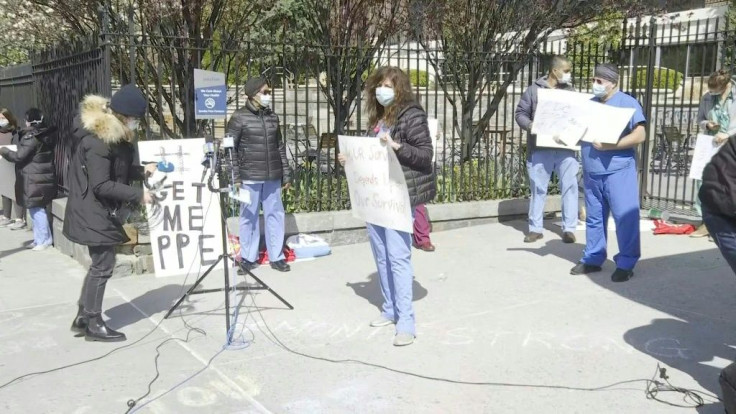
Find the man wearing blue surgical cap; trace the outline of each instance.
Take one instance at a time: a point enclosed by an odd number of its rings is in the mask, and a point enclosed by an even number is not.
[[[614,216],[619,252],[614,258],[616,269],[610,278],[615,282],[626,282],[634,275],[633,270],[640,257],[640,208],[635,148],[645,140],[645,127],[646,121],[640,104],[632,97],[618,90],[619,73],[616,66],[609,64],[601,64],[596,67],[593,86],[594,101],[611,106],[634,109],[634,113],[615,144],[606,144],[598,142],[583,142],[581,148],[586,210],[586,244],[582,259],[571,271],[572,275],[587,274],[600,271],[607,257],[607,227],[609,212]]]

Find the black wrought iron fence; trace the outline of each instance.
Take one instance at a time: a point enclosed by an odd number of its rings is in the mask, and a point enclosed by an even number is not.
[[[514,113],[523,91],[535,80],[548,72],[552,55],[564,54],[572,61],[576,89],[589,92],[593,67],[600,62],[616,62],[621,69],[621,88],[641,101],[649,120],[647,141],[640,150],[641,189],[644,205],[690,211],[695,190],[687,175],[692,154],[690,145],[699,131],[695,117],[706,77],[724,63],[731,33],[718,18],[669,26],[650,21],[625,22],[620,39],[606,43],[568,38],[564,34],[551,36],[533,55],[488,53],[463,54],[464,67],[483,68],[467,74],[450,66],[459,61],[436,44],[419,44],[408,40],[376,49],[288,43],[244,43],[233,45],[220,39],[193,39],[134,32],[117,33],[103,32],[99,38],[62,46],[35,56],[31,65],[0,70],[0,103],[21,113],[30,105],[39,105],[62,130],[57,163],[62,174],[69,155],[66,140],[80,99],[87,93],[109,94],[122,84],[134,82],[145,90],[150,103],[141,139],[190,138],[224,134],[226,121],[195,121],[193,73],[194,68],[226,72],[228,87],[228,116],[244,105],[246,98],[242,85],[251,76],[266,76],[274,89],[273,109],[280,117],[290,163],[295,172],[295,186],[284,195],[289,211],[323,211],[349,208],[349,199],[344,175],[336,160],[338,134],[361,135],[368,127],[363,111],[362,90],[365,78],[376,66],[393,65],[408,71],[418,99],[435,125],[435,166],[438,178],[438,203],[528,196],[526,161],[526,133],[515,124]]]

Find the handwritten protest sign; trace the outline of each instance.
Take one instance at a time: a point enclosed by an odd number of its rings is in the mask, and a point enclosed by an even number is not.
[[[340,135],[339,140],[340,152],[345,155],[347,159],[345,167],[349,190],[353,216],[369,223],[409,233],[413,232],[413,222],[409,195],[402,168],[393,150],[376,138],[344,136]]]
[[[14,188],[16,179],[15,178],[15,169],[14,164],[0,157],[0,195],[16,200]],[[17,150],[16,145],[2,145],[0,148],[5,147],[13,151]]]
[[[711,159],[718,151],[721,148],[715,144],[714,136],[698,134],[690,169],[689,176],[690,179],[702,180],[702,177],[705,166],[709,163]]]
[[[204,183],[200,182],[201,172],[200,163],[205,139],[181,139],[175,140],[145,141],[138,144],[141,162],[171,162],[174,166],[174,171],[167,174],[165,182],[167,186],[160,194],[165,198],[159,203],[159,207],[148,206],[147,210],[156,277],[179,275],[206,268],[216,261],[220,253],[222,236],[221,227],[221,213],[218,195],[209,191]]]
[[[632,108],[625,108],[615,107],[592,101],[589,103],[593,106],[586,132],[582,139],[583,141],[592,142],[597,141],[602,143],[617,144],[621,135],[633,116],[635,110]]]
[[[538,138],[538,145],[543,146],[552,142],[552,147],[559,147],[551,138],[557,136],[566,144],[562,147],[575,145],[579,140],[590,142],[597,141],[604,143],[617,143],[621,134],[634,113],[633,108],[620,108],[602,104],[591,100],[592,95],[568,91],[552,89],[538,89],[538,101],[533,120],[532,133],[542,137],[541,142]]]

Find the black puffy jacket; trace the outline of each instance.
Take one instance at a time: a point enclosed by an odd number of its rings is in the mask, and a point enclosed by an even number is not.
[[[240,180],[261,181],[281,180],[284,184],[291,181],[291,170],[286,159],[286,147],[282,137],[278,116],[268,108],[256,109],[249,100],[244,107],[236,111],[228,122],[227,131],[234,139],[237,156],[233,167],[240,172]]]
[[[698,195],[704,208],[714,213],[734,219],[736,219],[736,136],[729,139],[712,158],[703,171],[702,182]]]
[[[82,102],[79,116],[74,119],[73,134],[76,144],[69,167],[68,178],[69,195],[67,203],[63,229],[64,236],[76,243],[89,246],[112,246],[124,243],[129,240],[122,227],[123,221],[119,213],[127,204],[138,203],[142,199],[143,189],[128,185],[130,181],[143,179],[143,167],[133,165],[136,153],[135,146],[128,141],[127,131],[124,126],[111,112],[108,107],[108,99],[96,96],[87,96]]]
[[[433,168],[433,142],[429,131],[426,113],[418,103],[412,102],[402,109],[397,118],[397,123],[391,130],[391,136],[394,141],[403,145],[396,152],[397,157],[403,169],[412,207],[432,201],[436,195],[436,183]]]
[[[17,203],[26,208],[45,207],[55,198],[57,191],[54,157],[54,149],[56,142],[56,127],[42,128],[33,128],[23,131],[17,146],[17,151],[2,152],[4,158],[15,164],[16,171],[15,194]]]

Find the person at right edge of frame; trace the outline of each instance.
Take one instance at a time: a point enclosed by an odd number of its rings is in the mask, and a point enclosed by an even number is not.
[[[531,133],[540,88],[573,91],[570,62],[564,56],[554,56],[549,74],[535,81],[525,92],[521,98],[515,112],[515,120],[521,127],[529,132],[527,147],[527,167],[531,190],[528,219],[529,223],[529,230],[524,239],[524,243],[531,243],[543,239],[543,216],[548,187],[552,172],[556,172],[559,178],[562,203],[563,232],[562,239],[564,243],[576,243],[575,233],[578,222],[578,178],[579,164],[574,151],[565,149],[536,147],[536,136]]]
[[[701,98],[698,114],[698,122],[703,134],[713,136],[714,145],[721,146],[728,140],[730,136],[736,134],[736,121],[736,105],[733,100],[736,95],[736,83],[732,78],[730,73],[724,70],[720,70],[711,74],[707,81],[708,93]],[[693,238],[697,238],[709,236],[708,227],[704,223],[695,231],[689,235]],[[702,207],[700,199],[696,198],[694,206],[699,215],[703,216]],[[702,180],[695,180],[696,194],[702,184]]]
[[[136,148],[133,142],[139,119],[144,117],[147,105],[146,99],[138,88],[131,84],[124,86],[109,99],[99,96],[89,95],[84,98],[80,106],[79,114],[73,121],[73,147],[67,178],[69,191],[62,233],[72,242],[87,246],[92,263],[83,282],[80,295],[78,312],[72,323],[71,330],[84,336],[87,341],[115,342],[126,340],[125,335],[106,326],[102,316],[102,305],[107,282],[112,276],[116,260],[116,247],[128,241],[119,212],[131,204],[152,202],[151,195],[140,187],[131,186],[130,181],[143,180],[145,173],[154,173],[156,165],[151,163],[145,167],[135,166]]]
[[[581,147],[586,210],[586,243],[582,259],[569,272],[573,275],[587,274],[601,271],[603,265],[607,258],[607,229],[609,213],[613,215],[619,251],[614,257],[616,268],[611,277],[612,282],[625,282],[633,277],[633,270],[641,255],[640,226],[640,208],[636,154],[635,148],[646,139],[645,129],[646,121],[641,106],[637,100],[618,89],[619,75],[617,66],[610,64],[599,64],[595,69],[592,88],[594,101],[617,107],[634,109],[634,113],[615,144],[582,142]]]
[[[732,134],[704,168],[702,177],[702,181],[698,195],[701,205],[703,221],[718,248],[732,270],[736,275],[736,134]]]
[[[227,131],[234,139],[234,150],[236,154],[232,167],[235,172],[236,180],[242,180],[236,186],[247,192],[250,203],[240,203],[240,227],[239,232],[242,260],[238,274],[244,274],[257,266],[260,242],[260,206],[263,205],[266,246],[271,268],[283,272],[292,270],[285,260],[284,249],[285,227],[285,212],[282,200],[282,189],[287,190],[291,184],[291,169],[286,158],[286,146],[282,136],[279,119],[271,108],[272,97],[270,88],[266,80],[260,76],[248,80],[243,87],[248,98],[244,107],[237,110],[227,124]]]

